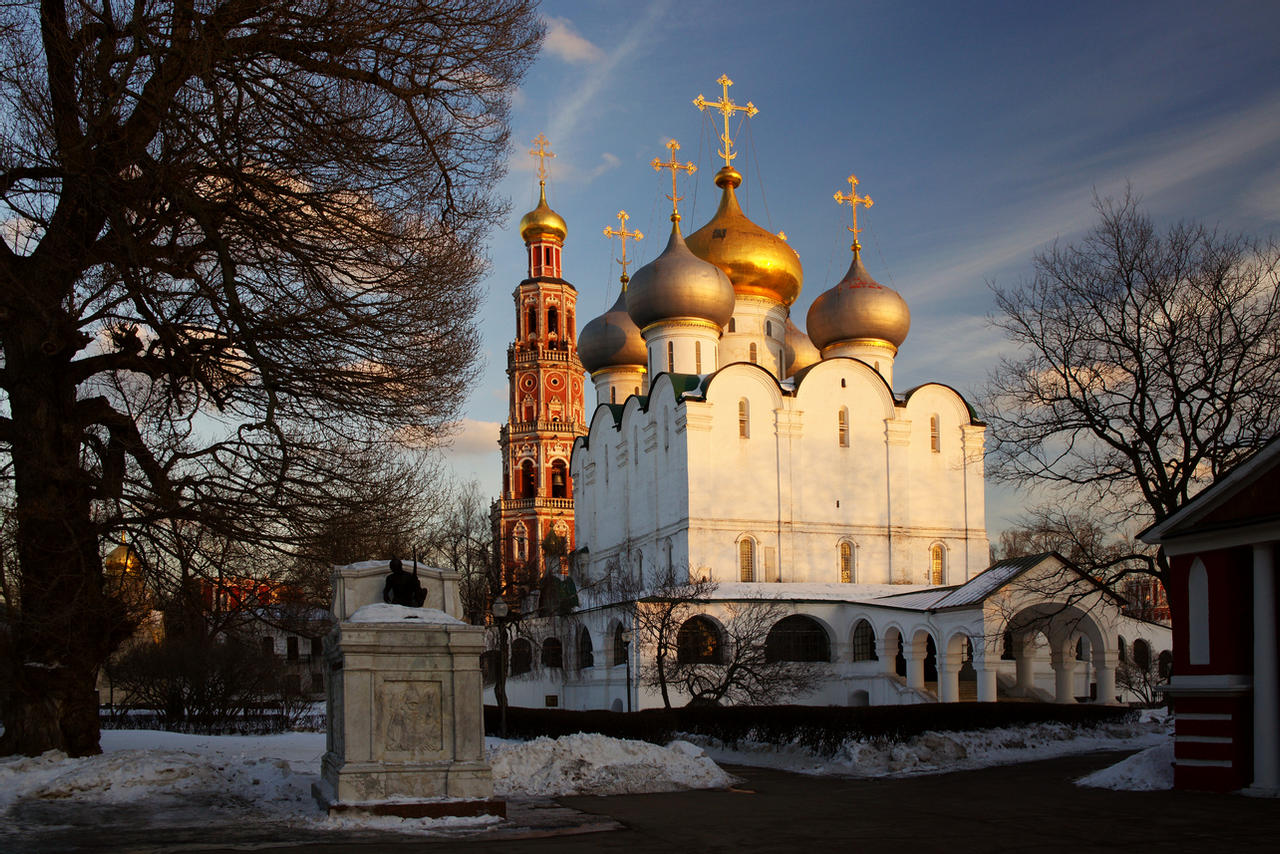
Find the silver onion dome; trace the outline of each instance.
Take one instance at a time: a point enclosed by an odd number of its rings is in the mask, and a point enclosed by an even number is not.
[[[657,258],[637,270],[626,293],[627,312],[640,330],[644,330],[652,324],[663,321],[686,320],[708,322],[722,328],[731,317],[735,306],[735,292],[730,280],[718,266],[699,259],[689,249],[679,231],[678,223],[674,223],[668,245]]]
[[[645,344],[638,327],[627,312],[627,292],[625,286],[612,307],[586,324],[578,338],[578,354],[585,369],[591,373],[610,367],[633,366],[643,369],[647,363],[647,353]]]
[[[906,338],[910,327],[910,312],[903,298],[894,290],[875,281],[862,264],[859,252],[855,251],[849,270],[837,284],[817,297],[808,311],[806,325],[811,342],[821,351],[834,344],[850,341],[874,341],[887,343],[896,351]]]

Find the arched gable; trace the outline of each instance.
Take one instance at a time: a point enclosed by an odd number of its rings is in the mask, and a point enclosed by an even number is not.
[[[945,413],[957,424],[963,425],[968,424],[983,426],[983,422],[978,419],[976,412],[960,393],[950,386],[941,383],[929,382],[912,388],[904,394],[904,406],[907,418],[914,421],[940,409],[945,409]]]
[[[797,408],[807,412],[815,405],[827,401],[836,390],[846,390],[849,394],[867,402],[876,401],[882,418],[894,417],[896,402],[892,391],[881,374],[863,361],[848,357],[836,357],[823,360],[805,369],[795,376]],[[841,378],[848,382],[845,387],[840,386]]]

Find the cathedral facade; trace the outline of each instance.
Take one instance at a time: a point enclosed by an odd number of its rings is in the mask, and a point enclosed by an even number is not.
[[[894,361],[910,330],[910,312],[902,295],[875,280],[863,265],[856,216],[872,199],[857,194],[857,179],[835,199],[852,210],[854,240],[847,274],[812,302],[803,332],[790,316],[804,280],[800,259],[784,239],[748,220],[739,204],[728,117],[741,108],[729,101],[727,77],[722,101],[700,103],[725,114],[719,206],[709,222],[684,237],[675,182],[685,163],[653,161],[672,172],[671,232],[665,250],[627,279],[614,306],[585,325],[577,343],[583,367],[595,386],[597,404],[585,434],[574,439],[568,474],[573,492],[575,612],[525,624],[514,642],[509,693],[514,704],[633,710],[663,702],[650,679],[656,649],[635,631],[637,614],[683,583],[710,584],[667,651],[680,662],[722,667],[735,653],[731,620],[751,603],[770,602],[778,624],[761,641],[771,657],[826,667],[818,686],[789,701],[820,704],[908,703],[1017,696],[1069,702],[1088,696],[1114,703],[1123,638],[1147,634],[1159,650],[1168,632],[1125,624],[1118,601],[1053,555],[989,566],[983,463],[984,425],[959,392],[936,382],[899,390],[894,379]],[[673,686],[678,703],[692,699]]]

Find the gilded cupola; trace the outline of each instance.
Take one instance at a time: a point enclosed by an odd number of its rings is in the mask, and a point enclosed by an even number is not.
[[[529,244],[546,237],[551,237],[562,243],[567,235],[567,228],[564,219],[547,205],[545,190],[545,181],[540,181],[540,196],[538,204],[533,210],[524,215],[520,223],[520,234],[525,243]]]
[[[533,140],[535,147],[528,152],[539,160],[538,168],[540,195],[537,206],[522,218],[520,224],[521,237],[527,245],[549,236],[562,244],[567,234],[567,228],[564,219],[547,205],[545,188],[547,175],[546,160],[556,156],[548,149],[549,141],[541,134]]]
[[[726,273],[738,295],[765,297],[790,306],[801,292],[803,274],[801,263],[797,253],[779,236],[771,233],[749,220],[743,212],[736,196],[736,189],[742,182],[742,175],[731,166],[726,165],[717,172],[715,182],[723,190],[719,207],[710,221],[687,238],[688,247],[698,257],[715,265]]]

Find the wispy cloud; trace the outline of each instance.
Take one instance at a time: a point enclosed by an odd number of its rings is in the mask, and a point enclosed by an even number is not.
[[[1097,219],[1091,204],[1095,193],[1104,198],[1122,195],[1127,182],[1149,202],[1163,194],[1178,191],[1217,172],[1237,165],[1280,142],[1280,95],[1272,95],[1245,109],[1190,129],[1183,128],[1149,135],[1109,153],[1107,166],[1060,162],[1043,186],[1029,187],[1022,203],[1000,212],[1000,228],[987,239],[941,248],[937,266],[913,282],[912,292],[917,298],[944,295],[963,285],[986,281],[995,270],[1029,259],[1034,251],[1048,242],[1080,232]],[[1240,203],[1275,212],[1280,204],[1256,187]],[[1079,184],[1062,187],[1062,175],[1080,175]],[[1280,186],[1280,173],[1271,174],[1271,187]],[[1002,227],[1007,223],[1017,223],[1011,228]]]
[[[571,64],[594,63],[604,58],[604,51],[579,34],[567,18],[549,16],[544,18],[547,29],[544,45],[545,51]]]
[[[553,139],[568,139],[574,135],[584,111],[605,88],[613,84],[613,77],[618,68],[630,60],[641,46],[648,43],[659,23],[663,20],[672,4],[672,0],[658,0],[648,7],[640,18],[628,28],[626,36],[618,44],[588,63],[583,76],[573,81],[572,92],[562,100],[559,109],[551,116],[547,133]]]
[[[465,418],[460,423],[449,443],[449,454],[497,454],[497,443],[500,426],[498,422],[483,421]]]

